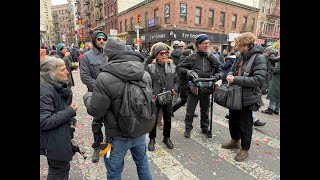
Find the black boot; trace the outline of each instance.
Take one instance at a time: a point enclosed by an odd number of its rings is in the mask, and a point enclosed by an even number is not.
[[[190,136],[191,130],[185,130],[184,135],[185,138],[190,138]]]
[[[212,135],[208,129],[202,129],[201,132],[202,133],[208,138],[211,138],[212,136]]]
[[[273,114],[273,110],[268,108],[269,109],[262,110],[261,113],[272,115]]]
[[[155,142],[155,138],[151,139],[150,140],[150,141],[148,145],[148,150],[150,151],[154,151],[155,147],[154,146]]]
[[[100,157],[99,152],[100,152],[99,148],[94,148],[93,154],[92,157],[92,162],[94,163],[98,162]]]
[[[168,149],[173,149],[174,147],[174,146],[171,140],[169,139],[171,138],[164,137],[163,141],[166,145]]]

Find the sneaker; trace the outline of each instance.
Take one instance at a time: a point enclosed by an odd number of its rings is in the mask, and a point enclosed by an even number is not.
[[[201,132],[203,134],[208,138],[211,138],[212,136],[212,135],[208,129],[202,129]]]
[[[246,159],[249,155],[249,154],[248,150],[245,150],[241,148],[239,152],[240,153],[237,153],[236,157],[235,155],[235,160],[239,162],[241,162]]]
[[[94,148],[93,154],[92,157],[92,161],[93,163],[97,163],[99,161],[100,155],[99,154],[100,150],[98,148]]]
[[[263,126],[267,123],[266,122],[262,122],[259,120],[258,120],[254,122],[254,126]]]
[[[226,114],[225,117],[227,119],[229,119],[229,114]]]
[[[191,131],[189,130],[185,130],[184,135],[185,138],[190,138],[190,135]]]

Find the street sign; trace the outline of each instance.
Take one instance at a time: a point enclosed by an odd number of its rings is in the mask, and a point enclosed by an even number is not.
[[[135,29],[142,29],[142,26],[137,25],[136,24]]]

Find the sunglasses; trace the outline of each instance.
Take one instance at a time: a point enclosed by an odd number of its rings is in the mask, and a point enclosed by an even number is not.
[[[159,55],[162,56],[165,54],[167,57],[169,53],[167,52],[159,52]]]
[[[102,41],[100,40],[107,41],[107,38],[96,38],[97,41]]]

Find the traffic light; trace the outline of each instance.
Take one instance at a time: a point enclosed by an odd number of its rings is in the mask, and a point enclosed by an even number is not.
[[[140,15],[136,15],[136,24],[139,24],[140,22]]]

